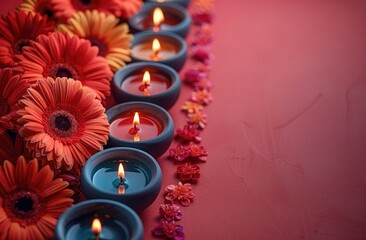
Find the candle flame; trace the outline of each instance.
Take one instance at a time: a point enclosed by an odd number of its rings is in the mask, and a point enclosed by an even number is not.
[[[101,233],[102,229],[102,225],[99,219],[98,218],[94,218],[93,222],[92,223],[92,233],[95,235],[99,235]]]
[[[133,123],[134,127],[135,127],[140,124],[140,120],[138,112],[135,112],[133,120]]]
[[[161,49],[161,47],[160,43],[158,39],[154,38],[153,40],[152,47],[152,58],[154,61],[158,61],[159,60],[159,56],[158,55]]]
[[[143,77],[142,83],[145,85],[149,85],[150,83],[151,78],[150,75],[149,71],[145,71]]]
[[[119,163],[118,172],[118,177],[120,178],[124,178],[125,177],[125,173],[124,168],[122,164],[123,163]]]
[[[140,137],[138,133],[134,135],[134,137],[133,141],[136,142],[140,141]]]
[[[155,7],[153,14],[153,18],[154,28],[156,28],[155,31],[159,31],[159,29],[161,24],[164,20],[164,15],[161,8],[157,7],[156,9]]]

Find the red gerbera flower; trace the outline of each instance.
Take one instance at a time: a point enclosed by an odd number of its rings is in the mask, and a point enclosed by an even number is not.
[[[34,13],[32,14],[38,13],[43,16],[47,16],[47,20],[51,20],[51,21],[55,22],[54,12],[52,6],[51,2],[48,0],[25,0],[16,8],[19,10],[26,11],[24,12],[29,12]]]
[[[124,19],[128,19],[138,12],[138,11],[141,7],[143,4],[142,0],[117,0],[117,1],[119,5],[119,10],[114,12],[115,15]]]
[[[0,164],[4,164],[2,163],[6,160],[12,161],[10,162],[15,162],[18,157],[22,155],[24,155],[24,148],[23,139],[17,134],[14,141],[11,136],[10,138],[9,132],[4,130],[2,133],[0,129]]]
[[[60,179],[53,179],[54,175],[53,171],[47,166],[38,171],[38,159],[34,159],[27,163],[24,157],[20,156],[15,166],[7,160],[0,168],[0,239],[26,239],[33,240],[51,239],[53,236],[53,230],[58,218],[73,202],[71,198],[73,191],[67,188],[68,183]]]
[[[49,78],[42,79],[36,84],[31,86],[22,100],[20,100],[23,108],[17,112],[22,116],[18,121],[23,125],[19,132],[26,142],[26,146],[34,156],[44,161],[44,163],[50,162],[58,169],[62,167],[68,170],[74,168],[77,173],[80,173],[80,168],[91,155],[102,149],[107,140],[109,132],[109,124],[106,117],[104,108],[93,92],[86,88],[82,87],[81,83],[72,79],[60,78],[53,79]]]
[[[179,206],[175,204],[161,204],[159,210],[161,217],[168,221],[178,221],[182,219],[182,215],[181,210]]]
[[[18,116],[16,112],[19,108],[18,101],[23,95],[26,91],[30,84],[24,79],[22,79],[18,72],[13,70],[9,68],[0,69],[0,133],[2,129],[8,129],[12,130],[16,127],[16,123]]]
[[[92,89],[96,92],[99,99],[105,99],[105,97],[110,95],[110,81],[113,75],[106,61],[103,57],[98,56],[98,48],[92,47],[90,42],[75,36],[71,37],[66,33],[55,32],[48,35],[42,35],[38,37],[36,41],[32,41],[29,47],[25,47],[23,51],[23,55],[19,56],[20,61],[18,65],[24,69],[23,77],[34,83],[39,79],[49,77],[55,78],[58,77],[66,77],[81,81],[82,84]]]
[[[38,14],[27,13],[22,11],[17,11],[15,12],[10,12],[7,16],[3,16],[0,20],[0,64],[2,65],[11,67],[16,65],[15,55],[22,53],[24,46],[29,46],[31,40],[35,40],[39,34],[45,34],[54,30],[54,25],[47,23],[47,19]]]
[[[189,206],[192,201],[194,197],[191,184],[187,183],[183,184],[180,182],[176,185],[169,185],[165,190],[166,194],[165,199],[169,202],[177,202],[181,204],[183,206]]]
[[[51,0],[52,6],[55,13],[56,18],[61,20],[62,22],[66,22],[72,15],[78,11],[83,11],[96,9],[96,10],[110,14],[118,13],[120,8],[118,0]]]

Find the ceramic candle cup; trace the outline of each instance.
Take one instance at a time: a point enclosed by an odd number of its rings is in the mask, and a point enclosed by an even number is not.
[[[132,52],[131,56],[132,62],[140,62],[144,61],[151,62],[156,62],[164,64],[169,66],[178,71],[183,67],[187,57],[187,47],[186,43],[183,38],[173,33],[167,32],[159,32],[147,31],[138,33],[137,33],[131,43]],[[152,57],[153,53],[152,48],[152,44],[154,39],[156,39],[160,42],[161,48],[158,55],[159,59],[153,59]]]
[[[176,71],[168,66],[158,63],[151,63],[142,62],[138,63],[132,63],[121,69],[116,72],[113,79],[112,90],[114,96],[117,102],[120,103],[132,101],[144,101],[156,104],[168,110],[174,105],[178,98],[180,93],[181,85],[180,79]],[[147,70],[149,74],[151,81],[146,87],[142,82],[144,74]]]
[[[186,8],[189,6],[190,2],[190,0],[148,0],[145,2],[151,2],[163,4],[178,4]]]
[[[117,201],[127,205],[136,211],[139,212],[151,205],[156,198],[160,190],[162,182],[162,175],[160,167],[156,160],[149,154],[140,150],[132,148],[117,147],[107,149],[99,152],[89,158],[82,170],[81,181],[81,185],[83,192],[87,198],[104,198]],[[124,172],[124,176],[121,182],[118,171],[120,162],[123,166]]]
[[[98,199],[94,200],[89,200],[78,203],[65,211],[59,219],[55,228],[54,237],[57,240],[63,240],[76,239],[80,240],[89,239],[96,239],[92,232],[92,223],[93,219],[97,218],[100,220],[102,227],[99,237],[100,240],[104,239],[115,240],[125,239],[138,240],[143,240],[143,226],[141,221],[137,214],[130,208],[123,204],[114,201],[103,199]]]
[[[162,108],[154,104],[145,102],[129,102],[117,105],[116,105],[106,111],[107,118],[110,124],[110,133],[107,147],[130,147],[142,150],[150,154],[156,158],[160,157],[169,147],[174,137],[174,124],[172,119],[168,112]],[[140,117],[140,124],[135,127],[139,130],[135,133],[131,133],[134,127],[133,123],[134,115],[137,111]],[[136,137],[138,137],[139,141],[136,141]]]
[[[148,30],[152,30],[156,32],[165,32],[165,31],[174,33],[184,38],[187,36],[192,21],[189,13],[184,7],[174,4],[147,3],[139,10],[139,12],[131,18],[130,18],[128,22],[130,26],[132,32],[135,33]],[[159,25],[155,26],[153,22],[153,15],[154,11],[157,7],[161,9],[164,16],[163,22]]]

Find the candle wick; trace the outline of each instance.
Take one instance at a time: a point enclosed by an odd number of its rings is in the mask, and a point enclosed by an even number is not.
[[[125,185],[125,180],[126,182],[125,178],[121,177],[120,178],[120,185]]]
[[[95,236],[95,240],[99,240],[100,239],[99,234],[100,233],[96,233]]]

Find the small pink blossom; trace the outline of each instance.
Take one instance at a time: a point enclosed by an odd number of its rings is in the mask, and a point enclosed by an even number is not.
[[[213,20],[213,14],[208,10],[198,10],[192,13],[193,24],[194,23],[196,25],[211,24]]]
[[[188,114],[188,122],[194,125],[196,125],[203,129],[204,128],[206,127],[207,122],[206,117],[207,119],[207,115],[202,113],[203,112],[194,112],[196,113],[192,113]]]
[[[208,103],[212,102],[212,94],[205,89],[203,90],[195,91],[191,93],[191,100],[200,104],[205,105],[210,104]]]
[[[190,205],[194,197],[191,184],[187,183],[183,184],[180,182],[176,185],[169,185],[165,190],[166,195],[165,198],[168,202],[177,202],[186,207]]]
[[[200,34],[202,33],[200,31],[199,33],[195,35],[191,41],[191,45],[193,46],[204,45],[208,45],[212,43],[212,36],[204,34]]]
[[[170,222],[171,221],[178,221],[182,219],[182,215],[181,210],[179,206],[175,204],[161,204],[159,210],[161,217]]]
[[[197,165],[193,165],[190,163],[186,163],[182,165],[179,165],[177,168],[177,173],[181,181],[188,181],[193,180],[191,181],[196,181],[199,179],[200,175],[200,169]]]
[[[175,148],[170,148],[169,151],[169,157],[175,159],[177,161],[183,161],[190,156],[190,153],[189,148],[185,148],[183,145],[179,145]]]
[[[190,142],[189,147],[190,152],[190,156],[193,158],[198,159],[202,161],[207,161],[208,152],[206,151],[204,147],[196,144],[192,142]]]
[[[181,108],[182,110],[187,112],[188,113],[192,113],[200,111],[204,108],[203,107],[200,103],[196,102],[189,101],[185,101]]]
[[[177,223],[173,222],[175,221],[169,222],[165,220],[161,220],[158,225],[154,227],[152,231],[155,236],[160,237],[166,236],[167,238],[175,240],[184,240],[185,234],[184,236],[183,227],[175,224]]]
[[[192,141],[195,142],[199,142],[202,140],[200,136],[199,137],[199,133],[198,129],[193,126],[188,124],[183,127],[183,129],[177,129],[176,132],[176,137],[183,140],[184,141],[188,142]]]
[[[192,53],[191,57],[196,60],[206,64],[209,64],[213,59],[213,55],[210,50],[207,46],[202,46],[196,45],[198,46],[192,47]]]
[[[195,82],[194,81],[193,86],[195,90],[202,90],[206,89],[207,91],[211,90],[211,89],[213,86],[212,82],[209,80],[200,80],[202,81]]]
[[[184,78],[185,82],[189,83],[189,84],[203,80],[208,78],[208,74],[200,69],[196,67],[195,67],[187,70],[184,74]]]

